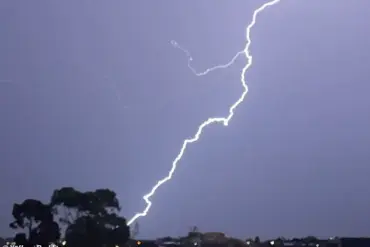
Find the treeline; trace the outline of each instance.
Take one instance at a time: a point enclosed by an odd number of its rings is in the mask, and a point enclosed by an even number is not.
[[[66,187],[54,191],[48,204],[35,199],[26,199],[22,203],[13,205],[12,214],[15,220],[9,224],[11,228],[21,230],[26,233],[19,233],[15,235],[14,240],[17,245],[30,246],[40,245],[45,246],[49,246],[51,242],[58,246],[63,245],[70,247],[84,247],[82,246],[96,247],[107,246],[105,247],[122,246],[128,241],[130,234],[130,230],[127,224],[126,219],[118,215],[121,208],[115,192],[108,189],[101,189],[93,191],[81,192],[71,187]]]

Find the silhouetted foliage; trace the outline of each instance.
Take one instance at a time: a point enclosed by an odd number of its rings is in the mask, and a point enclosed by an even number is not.
[[[316,243],[318,240],[316,237],[312,236],[308,236],[302,239],[304,243],[308,244],[312,243]]]
[[[256,236],[254,240],[254,244],[255,243],[259,244],[260,243],[260,239],[259,236]]]
[[[59,212],[64,212],[64,214],[59,214],[59,219],[61,223],[67,226],[66,235],[66,239],[68,246],[79,246],[83,245],[96,246],[101,246],[104,244],[107,246],[124,245],[128,240],[130,235],[130,231],[125,219],[119,216],[120,206],[115,192],[107,189],[100,189],[93,192],[81,192],[74,189],[70,187],[55,190],[52,196],[51,205]]]
[[[67,187],[56,190],[52,195],[50,204],[44,204],[39,201],[31,199],[26,200],[21,204],[14,204],[12,213],[15,220],[9,226],[13,228],[20,228],[28,230],[28,240],[25,234],[20,234],[16,235],[17,243],[22,244],[26,246],[25,242],[29,244],[36,244],[47,245],[50,243],[56,243],[60,238],[60,229],[58,223],[54,221],[55,217],[65,228],[65,239],[68,247],[72,247],[89,246],[94,247],[124,245],[128,240],[130,236],[130,230],[127,224],[126,219],[118,215],[120,208],[116,193],[108,189],[100,189],[95,191],[81,192],[71,187]]]
[[[19,234],[16,234],[14,238],[14,242],[18,243],[17,244],[17,245],[21,245],[26,246],[28,244],[28,240],[27,239],[26,234],[22,233],[17,233]]]
[[[26,239],[25,235],[18,235],[17,237],[18,241],[23,242],[26,240],[28,244],[37,244],[46,245],[49,243],[58,241],[60,237],[60,230],[58,224],[54,221],[52,212],[52,208],[48,205],[41,202],[37,200],[31,199],[26,199],[23,203],[19,204],[14,204],[13,207],[12,214],[15,220],[11,224],[10,222],[10,227],[14,229],[23,229],[27,230],[28,234],[28,239]]]
[[[282,237],[278,237],[278,238],[274,240],[275,245],[281,246],[285,245],[284,244],[285,239]]]

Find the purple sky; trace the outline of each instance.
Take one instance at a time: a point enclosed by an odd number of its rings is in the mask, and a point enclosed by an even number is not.
[[[247,0],[221,1],[68,1],[25,1],[5,0],[0,3],[0,83],[0,194],[0,235],[10,235],[11,205],[31,197],[49,201],[53,189],[71,185],[82,190],[110,187],[119,194],[125,218],[130,218],[145,206],[142,196],[161,178],[166,175],[185,138],[192,136],[200,123],[209,117],[226,115],[229,107],[242,93],[239,76],[246,59],[240,58],[232,68],[196,78],[186,66],[186,56],[168,43],[173,39],[191,52],[194,59],[193,66],[200,71],[228,60],[245,45],[245,26],[251,21],[252,11],[267,1]],[[148,216],[139,220],[142,238],[185,235],[191,225],[197,225],[201,231],[222,231],[230,235],[244,238],[258,235],[262,237],[318,235],[366,235],[370,226],[370,152],[370,82],[370,36],[368,32],[370,1],[324,0],[282,0],[279,4],[267,9],[260,15],[252,32],[253,65],[246,75],[250,90],[246,100],[237,110],[228,128],[218,125],[207,128],[200,142],[189,147],[172,181],[164,185],[152,199],[154,204]]]

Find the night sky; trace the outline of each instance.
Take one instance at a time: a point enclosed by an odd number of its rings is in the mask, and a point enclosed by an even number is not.
[[[48,201],[54,189],[70,185],[82,190],[110,188],[118,193],[122,206],[122,214],[128,219],[146,206],[142,198],[158,180],[166,175],[184,140],[194,134],[199,124],[210,117],[227,115],[229,106],[241,95],[240,73],[246,61],[242,56],[230,69],[217,71],[204,77],[195,77],[188,68],[185,54],[171,46],[170,40],[175,40],[193,54],[193,66],[199,71],[230,60],[245,45],[245,27],[251,21],[253,10],[267,1],[248,0],[216,1],[29,1],[4,0],[0,4],[0,186],[0,237],[14,234],[9,228],[12,204],[30,198]],[[244,238],[258,235],[262,238],[282,236],[288,237],[314,235],[321,237],[336,235],[356,236],[369,234],[370,225],[370,130],[370,53],[369,48],[370,0],[283,0],[260,14],[252,33],[253,65],[246,74],[250,92],[228,127],[214,125],[206,129],[200,142],[189,147],[172,180],[159,189],[153,200],[153,206],[147,217],[139,219],[141,238],[185,235],[192,225],[198,226],[200,231],[221,231],[233,236]]]

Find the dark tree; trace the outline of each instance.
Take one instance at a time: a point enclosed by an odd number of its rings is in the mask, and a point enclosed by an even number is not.
[[[117,198],[115,192],[107,189],[102,189],[91,192],[82,192],[78,191],[73,188],[63,188],[54,192],[51,201],[51,205],[55,208],[58,213],[60,222],[67,227],[66,234],[66,241],[68,246],[87,246],[96,247],[105,245],[107,246],[124,245],[128,240],[130,236],[130,231],[125,218],[119,216],[120,206]]]
[[[58,223],[54,221],[54,217],[64,226],[65,232],[65,239],[68,247],[78,247],[82,246],[99,247],[112,247],[117,245],[122,246],[127,242],[130,236],[130,230],[127,224],[126,219],[118,215],[120,208],[116,193],[108,189],[100,189],[95,191],[81,192],[71,187],[55,190],[52,196],[50,204],[44,204],[38,200],[28,199],[20,204],[14,204],[12,213],[15,220],[9,225],[14,229],[23,229],[27,231],[27,234],[17,234],[15,238],[17,244],[26,246],[41,245],[47,246],[51,243],[57,243],[60,239],[60,229]]]
[[[109,213],[117,213],[120,211],[120,207],[119,202],[116,196],[116,193],[108,189],[100,189],[93,192],[82,192],[78,191],[71,187],[66,187],[58,190],[55,190],[52,196],[51,200],[51,204],[57,211],[60,217],[60,222],[65,224],[68,226],[76,221],[80,217],[85,216],[89,216],[104,215],[108,212]]]
[[[27,235],[23,233],[20,233],[16,234],[14,238],[14,242],[18,245],[20,245],[24,246],[28,245],[28,241],[26,236]]]
[[[317,243],[318,239],[314,236],[308,236],[302,239],[304,243],[308,244],[312,244]]]
[[[274,240],[275,245],[281,246],[285,246],[284,245],[285,238],[283,237],[278,237],[278,238]]]
[[[31,199],[26,199],[23,203],[19,204],[14,204],[13,207],[12,214],[15,220],[11,224],[10,222],[10,227],[14,229],[23,229],[27,230],[28,234],[28,239],[26,239],[25,235],[16,235],[17,239],[20,243],[18,244],[24,243],[25,239],[27,240],[28,244],[38,244],[47,245],[58,241],[60,237],[60,230],[58,224],[54,221],[52,212],[52,208],[48,205],[41,202],[37,200]]]
[[[125,219],[122,217],[120,217],[113,213],[111,213],[98,218],[99,225],[104,227],[100,230],[104,233],[103,234],[105,240],[107,240],[103,242],[109,245],[107,246],[123,246],[128,240],[130,236],[130,230]]]
[[[259,236],[256,236],[254,240],[254,244],[255,243],[259,244],[260,243],[260,239]]]
[[[51,205],[57,213],[59,220],[59,222],[67,226],[68,226],[75,222],[81,216],[84,211],[82,199],[84,195],[80,192],[71,187],[67,187],[54,191],[51,200]]]

